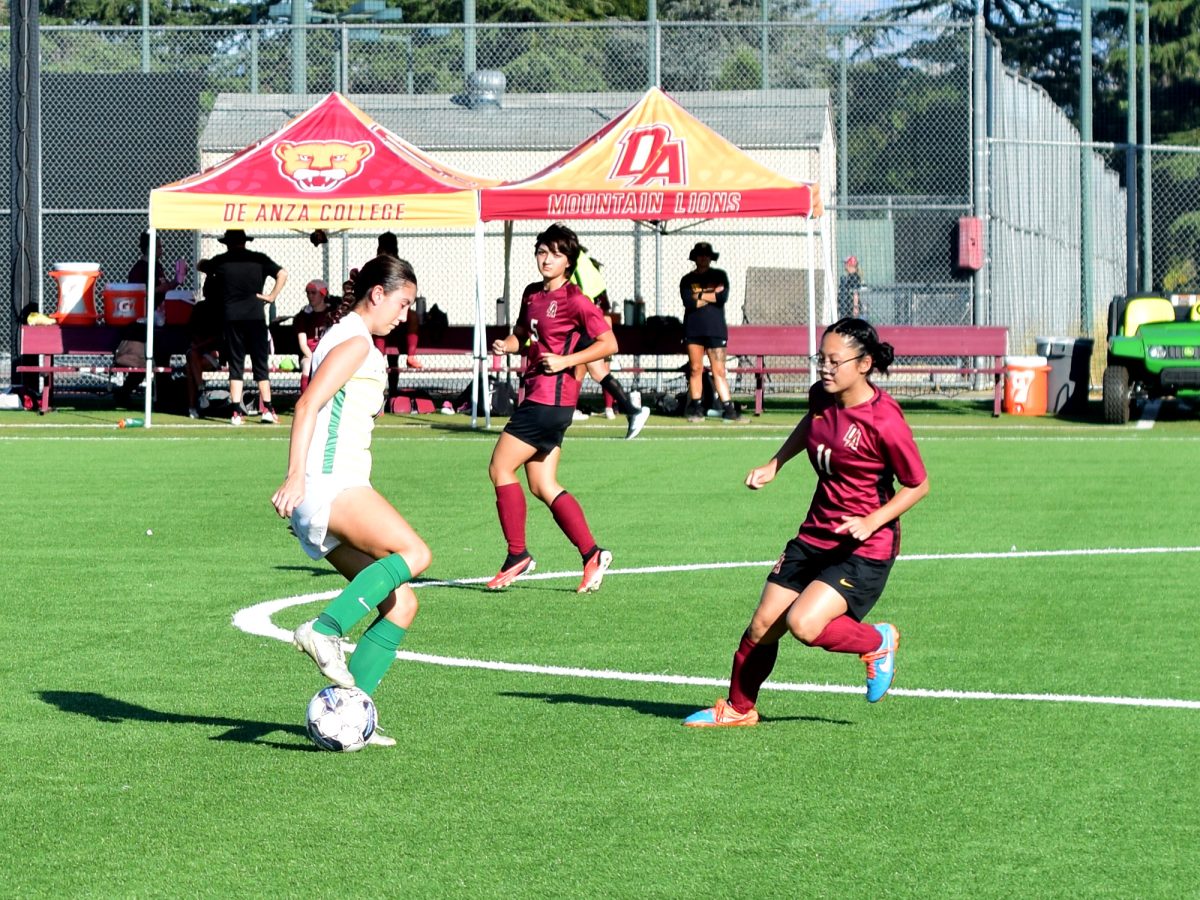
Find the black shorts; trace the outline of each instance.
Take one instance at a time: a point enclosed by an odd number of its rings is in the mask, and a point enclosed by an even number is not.
[[[253,377],[256,382],[266,381],[269,377],[270,335],[265,319],[243,321],[226,321],[224,325],[224,357],[229,367],[229,376],[231,380],[239,381],[244,379],[244,367],[246,355],[250,355]]]
[[[684,339],[685,345],[698,345],[706,349],[718,349],[726,347],[728,341],[728,337],[704,336],[689,336]]]
[[[540,451],[548,453],[561,446],[566,431],[572,421],[574,406],[552,406],[528,402],[524,402],[516,410],[503,430]]]
[[[850,617],[861,622],[879,600],[888,579],[894,560],[879,560],[853,555],[853,546],[838,547],[828,550],[822,550],[797,538],[789,541],[775,566],[767,577],[767,581],[801,593],[811,582],[821,582],[835,589],[846,600]]]

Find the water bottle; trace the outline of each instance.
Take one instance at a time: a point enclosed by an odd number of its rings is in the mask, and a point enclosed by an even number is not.
[[[127,417],[119,420],[118,424],[118,428],[122,429],[131,428],[137,428],[144,427],[145,421],[143,418],[137,417]]]

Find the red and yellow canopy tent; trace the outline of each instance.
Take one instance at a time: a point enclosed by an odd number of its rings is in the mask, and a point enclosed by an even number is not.
[[[208,230],[349,229],[474,228],[476,235],[476,365],[484,359],[482,324],[482,226],[479,214],[479,189],[497,184],[496,180],[472,176],[442,164],[378,124],[345,97],[335,92],[273,133],[209,169],[151,191],[149,203],[150,254],[148,271],[154,271],[157,229]],[[147,316],[147,357],[153,358],[153,316]],[[147,391],[145,424],[150,425],[151,399]]]
[[[817,183],[798,182],[770,170],[694,116],[670,96],[657,87],[559,159],[529,178],[481,188],[481,215],[484,221],[543,219],[616,219],[660,222],[665,220],[795,216],[809,221],[823,212]],[[816,353],[814,268],[808,267],[810,353]]]

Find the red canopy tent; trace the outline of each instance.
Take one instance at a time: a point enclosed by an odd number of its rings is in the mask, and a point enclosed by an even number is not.
[[[150,248],[149,271],[155,270],[156,229],[259,230],[286,228],[369,229],[472,227],[476,233],[476,367],[484,360],[482,325],[482,227],[478,211],[478,189],[498,183],[494,180],[472,176],[443,165],[379,125],[345,97],[335,92],[273,133],[206,170],[151,191],[149,203]],[[147,358],[153,357],[153,318],[147,317]],[[146,426],[151,425],[151,397],[147,391]]]

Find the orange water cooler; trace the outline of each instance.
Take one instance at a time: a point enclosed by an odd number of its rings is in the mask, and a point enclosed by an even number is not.
[[[103,307],[105,324],[118,326],[133,324],[140,319],[145,320],[147,285],[140,283],[126,283],[114,282],[105,285],[103,291]]]
[[[99,264],[91,263],[68,262],[54,264],[48,275],[58,283],[58,309],[51,315],[60,325],[81,326],[95,325],[98,317],[95,304],[94,287],[96,281],[101,275]]]

